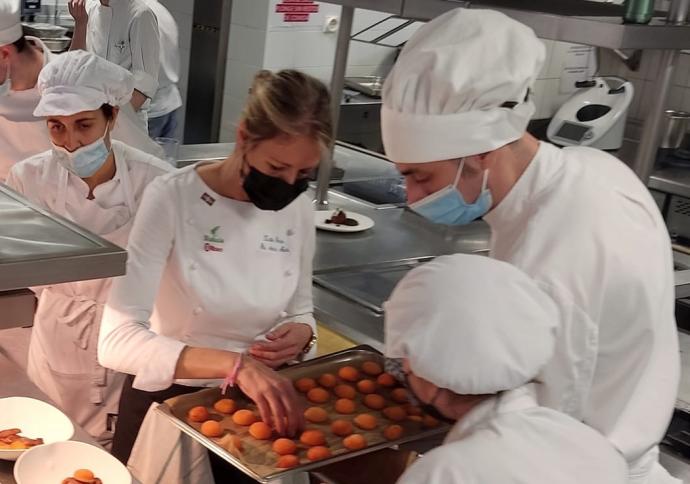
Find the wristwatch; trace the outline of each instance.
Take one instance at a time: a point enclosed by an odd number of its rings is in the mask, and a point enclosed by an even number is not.
[[[312,335],[310,339],[304,347],[302,351],[302,354],[307,354],[316,344],[318,340],[318,336],[317,335],[316,330],[312,329]]]

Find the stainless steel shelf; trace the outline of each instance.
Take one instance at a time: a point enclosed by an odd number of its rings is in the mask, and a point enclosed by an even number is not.
[[[101,238],[90,233],[78,226],[31,203],[4,185],[0,184],[0,291],[5,291],[65,282],[119,276],[125,273],[127,255],[125,250]]]
[[[690,49],[690,25],[668,25],[664,18],[656,18],[648,25],[623,24],[620,7],[585,1],[574,2],[548,1],[531,1],[521,2],[501,0],[467,1],[439,0],[331,0],[329,3],[372,9],[395,14],[405,18],[428,21],[456,7],[485,8],[498,10],[534,29],[539,38],[562,41],[615,49]]]

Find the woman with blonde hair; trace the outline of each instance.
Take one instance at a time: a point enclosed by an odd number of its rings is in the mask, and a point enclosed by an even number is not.
[[[241,390],[256,403],[262,419],[280,434],[294,435],[303,424],[301,411],[292,383],[272,370],[313,350],[316,339],[312,300],[312,261],[315,243],[312,202],[304,195],[309,177],[318,164],[324,149],[332,142],[332,128],[328,91],[322,83],[298,71],[286,70],[273,74],[264,70],[257,75],[237,130],[237,142],[233,153],[221,163],[202,162],[156,180],[147,190],[130,238],[127,275],[116,282],[105,309],[99,343],[99,361],[105,366],[128,374],[122,394],[113,453],[126,463],[143,419],[151,403],[218,384],[224,378],[235,381]]]

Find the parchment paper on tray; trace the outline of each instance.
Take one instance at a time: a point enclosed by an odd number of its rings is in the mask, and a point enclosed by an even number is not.
[[[255,405],[236,389],[223,396],[217,387],[169,399],[157,409],[169,418],[176,426],[216,454],[260,482],[269,482],[295,472],[303,472],[356,456],[373,452],[381,449],[447,432],[449,427],[443,424],[433,428],[426,428],[419,418],[396,422],[389,421],[381,412],[366,407],[362,402],[364,396],[359,391],[355,399],[356,409],[353,414],[345,415],[335,412],[334,405],[337,398],[331,391],[331,399],[325,404],[310,403],[301,393],[305,407],[319,406],[325,409],[330,417],[323,424],[307,423],[307,429],[317,429],[323,431],[332,456],[326,459],[314,462],[308,460],[305,455],[309,447],[295,439],[298,449],[297,454],[300,459],[300,465],[290,469],[275,468],[278,458],[272,449],[273,442],[278,436],[274,435],[270,440],[260,441],[249,435],[248,427],[235,424],[231,415],[223,415],[213,408],[214,403],[222,398],[232,398],[237,404],[237,409],[246,408],[253,410],[258,415]],[[336,374],[339,368],[349,365],[359,368],[366,361],[375,361],[383,365],[383,356],[369,346],[359,346],[354,348],[329,355],[284,369],[280,373],[294,381],[304,377],[317,378],[324,373]],[[354,451],[345,449],[342,438],[332,434],[330,424],[337,419],[352,421],[359,413],[367,413],[375,416],[379,424],[375,430],[365,431],[355,426],[355,432],[364,436],[368,445],[365,449]],[[211,419],[219,421],[226,434],[218,438],[206,438],[200,431],[201,424],[189,421],[187,415],[189,410],[196,406],[206,406]],[[383,435],[383,429],[393,423],[403,427],[404,431],[401,438],[389,442]],[[391,388],[378,387],[377,392],[386,399],[386,406],[400,405],[393,402],[390,395]],[[339,383],[355,384],[339,380]]]

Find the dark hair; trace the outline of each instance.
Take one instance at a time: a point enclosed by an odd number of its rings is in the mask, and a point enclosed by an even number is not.
[[[111,120],[114,118],[114,107],[108,104],[103,104],[100,108],[100,109],[106,118],[106,119]]]
[[[19,38],[19,39],[12,43],[12,44],[16,49],[18,53],[22,53],[24,50],[28,49],[28,42],[24,36],[23,36]]]

